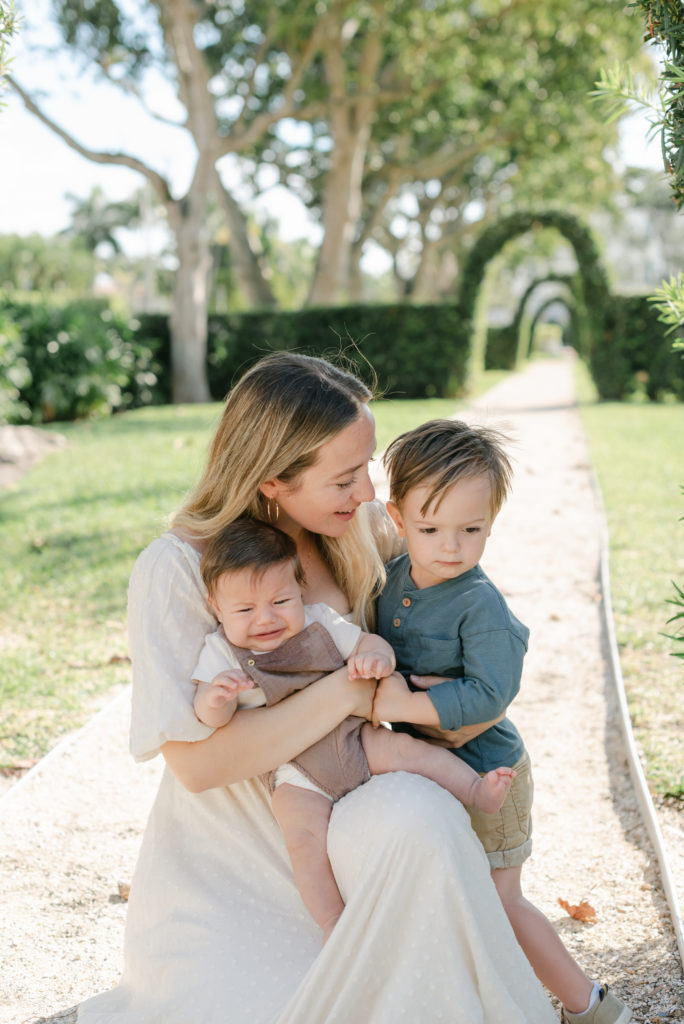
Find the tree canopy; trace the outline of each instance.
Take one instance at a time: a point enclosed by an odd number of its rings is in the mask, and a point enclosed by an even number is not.
[[[362,253],[371,241],[391,254],[403,294],[426,298],[452,285],[441,271],[445,256],[461,255],[473,229],[528,203],[529,198],[576,207],[611,184],[611,173],[602,152],[616,136],[587,98],[600,66],[638,51],[642,26],[625,12],[624,0],[550,0],[542,6],[535,0],[479,0],[466,6],[449,0],[277,0],[148,0],[133,6],[121,0],[50,0],[63,39],[83,67],[135,98],[155,119],[151,84],[161,79],[174,90],[180,113],[177,120],[194,144],[195,160],[188,187],[175,195],[169,177],[142,155],[93,149],[80,140],[77,125],[62,125],[53,105],[21,84],[21,68],[12,83],[30,110],[78,152],[93,161],[130,167],[148,180],[166,210],[178,261],[172,318],[175,399],[200,400],[207,397],[204,363],[211,243],[207,222],[211,195],[219,202],[229,234],[232,268],[252,306],[268,306],[275,302],[261,253],[251,243],[242,195],[227,172],[237,164],[255,191],[278,179],[299,196],[322,225],[322,238],[307,300],[313,304],[340,303],[360,294]]]
[[[8,49],[9,43],[16,30],[16,20],[13,3],[7,3],[6,0],[0,0],[0,91],[4,88],[6,75],[8,70]]]

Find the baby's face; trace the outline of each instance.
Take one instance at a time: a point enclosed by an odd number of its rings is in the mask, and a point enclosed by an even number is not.
[[[270,567],[262,574],[257,574],[251,568],[225,573],[218,580],[210,601],[223,627],[227,638],[238,647],[260,652],[268,652],[276,649],[287,640],[302,631],[306,622],[301,591],[294,574],[294,568],[291,562],[283,562]]]

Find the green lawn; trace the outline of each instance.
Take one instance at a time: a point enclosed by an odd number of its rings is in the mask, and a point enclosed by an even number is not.
[[[643,752],[646,772],[654,792],[684,798],[684,706],[682,700],[684,661],[672,655],[683,648],[663,635],[674,630],[665,622],[677,609],[665,602],[675,596],[672,580],[684,586],[684,500],[680,487],[684,484],[684,407],[680,404],[595,403],[586,374],[581,369],[578,385],[581,418],[588,438],[591,457],[604,499],[609,535],[612,601],[621,665],[636,739]]]
[[[70,442],[0,494],[0,543],[5,556],[0,564],[0,697],[0,770],[36,760],[62,736],[83,724],[129,677],[124,616],[127,580],[136,554],[164,528],[166,519],[201,472],[206,446],[221,408],[215,405],[143,409],[105,420],[58,426]],[[681,406],[595,404],[588,396],[586,378],[582,378],[582,416],[606,503],[610,530],[613,602],[623,670],[638,739],[645,752],[648,775],[658,792],[683,795],[681,688],[684,662],[669,655],[676,646],[661,635],[673,610],[665,601],[674,594],[670,581],[684,582],[682,551],[684,464],[680,454],[684,413]],[[448,400],[374,402],[379,451],[399,433],[427,419],[454,414],[460,403]],[[490,374],[480,383],[482,389],[499,378]]]

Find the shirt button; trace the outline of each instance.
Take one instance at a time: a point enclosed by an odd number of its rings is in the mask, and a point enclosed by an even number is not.
[[[255,660],[253,659],[248,659],[247,661],[247,665],[250,666],[254,666],[255,664]]]
[[[395,618],[393,621],[393,626],[396,627],[400,626],[401,622],[401,619],[399,618]]]
[[[402,603],[404,607],[408,607],[411,605],[411,601],[408,597],[404,597],[402,601]]]

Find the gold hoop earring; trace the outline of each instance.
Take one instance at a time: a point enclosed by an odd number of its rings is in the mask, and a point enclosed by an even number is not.
[[[275,516],[273,516],[273,511],[272,506],[271,499],[267,499],[267,515],[269,523],[273,524],[277,523],[279,515],[279,507],[278,502],[274,500],[273,504],[275,505]]]

